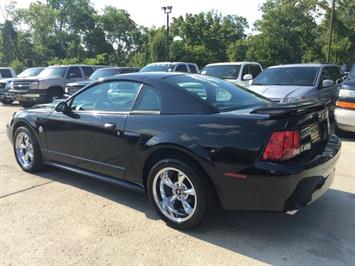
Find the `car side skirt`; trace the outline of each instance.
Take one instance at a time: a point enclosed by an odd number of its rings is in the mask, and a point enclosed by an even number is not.
[[[124,180],[118,179],[100,174],[89,171],[74,167],[63,164],[57,162],[45,161],[44,164],[65,170],[82,175],[101,181],[111,184],[119,186],[137,192],[141,193],[145,193],[145,189],[143,186],[129,182]]]

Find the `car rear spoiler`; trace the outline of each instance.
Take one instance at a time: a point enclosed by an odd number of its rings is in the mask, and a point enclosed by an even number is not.
[[[329,109],[331,105],[332,100],[327,100],[329,101],[307,101],[295,103],[285,104],[276,104],[269,106],[265,107],[261,107],[254,110],[250,113],[257,114],[267,114],[271,116],[276,116],[297,115],[307,113],[314,111],[319,111],[323,109]]]

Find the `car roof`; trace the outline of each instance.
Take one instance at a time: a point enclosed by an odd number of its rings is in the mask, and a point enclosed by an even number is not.
[[[155,63],[146,64],[149,65],[161,65],[166,64],[166,65],[170,64],[168,65],[179,64],[191,64],[196,65],[196,63],[188,62],[153,62]]]
[[[339,65],[334,64],[330,64],[314,63],[304,63],[302,64],[291,64],[279,65],[268,67],[271,68],[275,68],[292,67],[316,67],[331,66],[335,66],[339,67]]]
[[[162,79],[173,76],[188,74],[189,73],[169,72],[132,72],[134,73],[130,73],[118,75],[110,77],[103,78],[102,81],[113,80],[120,80],[125,79],[139,81],[143,81],[145,78],[150,77],[148,78]]]
[[[246,61],[243,61],[239,62],[224,62],[212,63],[205,66],[211,66],[226,65],[234,65],[249,64],[259,64],[257,65],[261,64],[257,62]]]

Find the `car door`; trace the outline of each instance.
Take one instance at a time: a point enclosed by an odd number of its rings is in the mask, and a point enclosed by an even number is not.
[[[124,137],[124,128],[128,112],[132,110],[135,98],[142,85],[138,82],[124,81],[109,81],[102,83],[96,84],[83,91],[74,97],[70,99],[67,103],[71,111],[66,114],[55,111],[49,116],[47,121],[43,126],[47,144],[47,155],[50,160],[55,161],[83,169],[92,171],[117,178],[123,178],[125,169],[126,159],[128,144]]]
[[[324,101],[331,100],[335,103],[337,96],[339,88],[339,84],[335,83],[337,82],[336,78],[334,74],[334,67],[330,66],[325,66],[321,71],[321,75],[319,85],[319,96],[318,98]],[[330,80],[334,83],[333,84],[329,86],[323,86],[323,81],[325,81],[326,80]]]
[[[75,82],[83,80],[83,75],[80,68],[76,66],[71,66],[73,67],[69,67],[66,74],[67,83]]]

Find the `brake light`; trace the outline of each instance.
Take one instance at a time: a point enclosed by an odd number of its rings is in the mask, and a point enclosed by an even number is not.
[[[336,104],[336,106],[343,108],[351,109],[355,109],[355,103],[353,102],[337,101]]]
[[[286,160],[290,159],[294,157],[300,153],[300,135],[298,130],[294,130],[292,131],[285,131],[273,132],[263,154],[263,160]]]

